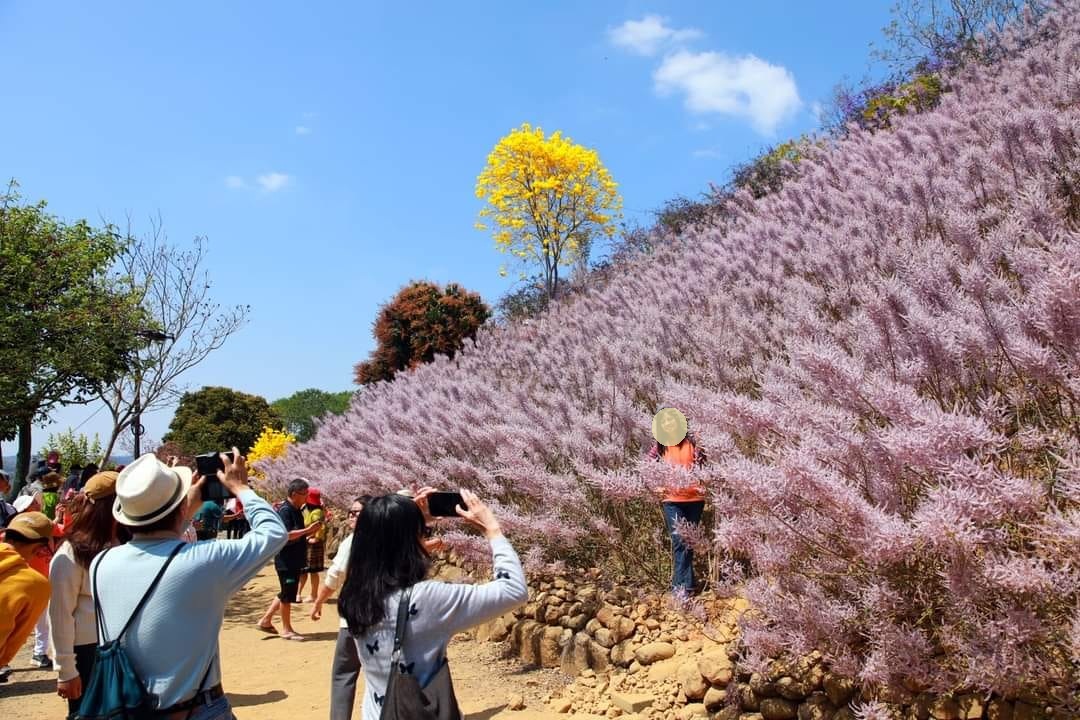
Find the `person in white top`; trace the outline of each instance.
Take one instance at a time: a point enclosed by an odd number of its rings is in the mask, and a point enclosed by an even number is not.
[[[354,641],[349,633],[347,621],[339,615],[339,631],[332,664],[330,715],[331,720],[350,720],[354,708],[356,687],[361,668],[361,664]],[[362,496],[353,501],[346,518],[351,532],[340,543],[335,556],[322,581],[311,615],[312,620],[319,621],[323,606],[332,594],[342,586],[345,580],[357,519],[369,497]]]
[[[117,472],[99,472],[89,479],[84,489],[69,501],[70,521],[66,528],[66,538],[50,563],[51,596],[47,614],[56,668],[58,672],[57,694],[68,702],[68,719],[72,719],[78,711],[82,693],[93,669],[97,639],[97,630],[88,570],[93,559],[99,552],[118,543],[117,524],[112,514]]]
[[[365,504],[356,527],[356,536],[363,539],[363,552],[350,553],[348,571],[337,606],[356,642],[363,669],[365,684],[362,720],[378,720],[392,671],[410,675],[424,688],[446,664],[446,651],[450,638],[457,632],[492,619],[527,601],[528,591],[520,559],[505,537],[492,511],[468,490],[460,491],[466,506],[457,508],[458,515],[483,532],[493,551],[494,579],[478,586],[425,580],[430,568],[430,557],[424,544],[426,505],[430,489],[424,488],[413,500],[398,494],[377,497]],[[391,668],[398,608],[404,589],[412,588],[400,666]]]

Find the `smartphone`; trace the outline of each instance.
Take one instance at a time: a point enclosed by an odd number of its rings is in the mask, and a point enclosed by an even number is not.
[[[221,501],[233,496],[220,481],[217,476],[217,470],[224,470],[224,464],[218,452],[210,452],[195,456],[197,472],[205,478],[201,487],[201,499],[205,501],[210,500]],[[234,458],[232,452],[226,452],[225,455],[230,461]]]
[[[428,503],[429,513],[434,517],[460,517],[455,508],[460,505],[464,509],[467,507],[464,500],[459,492],[433,492],[428,497]]]

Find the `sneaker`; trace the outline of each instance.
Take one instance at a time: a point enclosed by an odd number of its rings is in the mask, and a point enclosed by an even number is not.
[[[47,670],[53,668],[52,660],[45,655],[33,655],[32,660],[35,666],[39,669]]]

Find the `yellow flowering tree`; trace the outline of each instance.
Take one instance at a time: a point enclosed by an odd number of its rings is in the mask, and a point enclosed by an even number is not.
[[[477,179],[476,196],[486,203],[479,215],[478,229],[491,231],[499,251],[510,253],[525,263],[536,263],[542,266],[547,297],[554,297],[558,290],[559,268],[585,258],[592,240],[599,236],[612,237],[616,231],[616,221],[621,216],[622,200],[617,191],[617,185],[595,151],[577,144],[557,131],[546,138],[542,129],[525,123],[499,141],[488,157],[486,166]]]
[[[285,456],[290,446],[297,441],[295,436],[290,433],[268,426],[264,426],[263,430],[256,440],[247,456],[248,465],[250,469],[250,475],[260,480],[265,480],[265,474],[253,465],[258,461],[268,459],[278,459]]]

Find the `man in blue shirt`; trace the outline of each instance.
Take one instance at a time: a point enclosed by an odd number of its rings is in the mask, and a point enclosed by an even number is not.
[[[194,517],[197,538],[201,541],[216,538],[219,531],[221,522],[224,515],[223,509],[216,501],[210,500],[204,501]]]
[[[253,529],[242,540],[218,543],[185,543],[180,535],[200,505],[201,478],[185,467],[169,467],[148,453],[124,468],[117,479],[113,517],[134,534],[131,541],[97,555],[90,568],[91,579],[95,576],[104,627],[103,643],[112,639],[123,628],[166,559],[179,546],[177,554],[120,641],[163,719],[214,720],[231,716],[230,704],[222,689],[218,641],[226,603],[284,546],[288,534],[271,506],[248,487],[246,461],[234,447],[235,462],[222,454],[225,470],[217,473],[224,486],[244,502]]]

